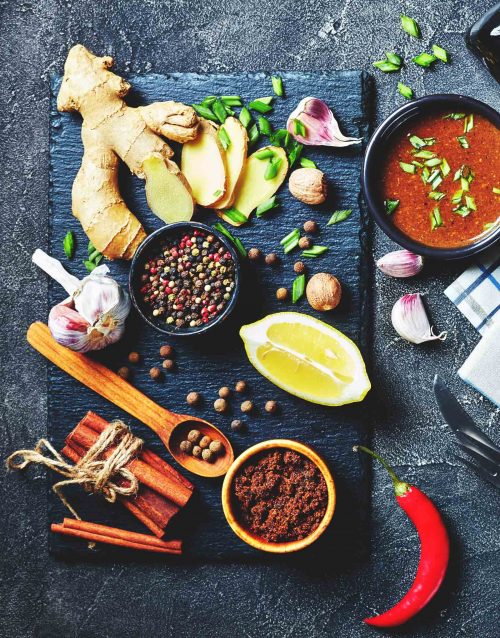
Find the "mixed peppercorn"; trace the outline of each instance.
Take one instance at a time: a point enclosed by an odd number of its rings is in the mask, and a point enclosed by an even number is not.
[[[215,235],[196,229],[191,234],[165,240],[161,245],[158,251],[146,261],[141,279],[142,286],[140,290],[144,303],[151,309],[152,316],[178,328],[195,328],[212,321],[224,310],[233,294],[236,274],[235,264],[231,252]]]

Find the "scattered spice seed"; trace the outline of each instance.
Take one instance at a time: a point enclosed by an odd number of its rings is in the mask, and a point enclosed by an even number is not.
[[[248,258],[253,261],[256,261],[260,259],[262,254],[259,248],[250,248],[248,252]]]
[[[245,400],[241,405],[241,411],[244,413],[248,413],[252,411],[254,406],[253,407],[253,402],[249,400]]]
[[[193,445],[189,440],[182,440],[180,444],[180,450],[185,453],[188,454],[192,453]]]
[[[201,396],[200,393],[194,391],[187,394],[186,401],[188,405],[195,406],[199,404],[201,400]]]
[[[214,410],[220,413],[225,412],[227,409],[228,405],[226,400],[222,398],[218,398],[220,399],[216,399],[214,403]]]
[[[199,430],[193,429],[188,434],[188,440],[193,443],[198,443],[201,437],[201,433]]]
[[[216,455],[220,454],[223,450],[224,449],[222,443],[218,440],[214,440],[210,443],[209,448],[212,453]]]
[[[225,386],[223,387],[221,387],[218,392],[219,397],[223,399],[227,399],[230,397],[231,391],[229,387]]]
[[[279,261],[279,259],[276,253],[271,253],[265,256],[265,263],[268,265],[272,266],[276,265]]]
[[[293,268],[295,273],[300,274],[304,273],[306,269],[304,262],[300,261],[299,261],[295,263]]]
[[[301,250],[306,250],[311,248],[312,244],[312,240],[310,238],[306,237],[301,237],[298,243],[299,248],[303,249]]]
[[[141,358],[139,353],[134,351],[132,352],[130,352],[128,356],[128,361],[133,364],[135,364],[139,363]]]
[[[276,296],[277,300],[281,301],[285,301],[287,299],[288,295],[288,291],[286,288],[282,287],[276,291]]]
[[[211,449],[203,449],[202,452],[202,458],[204,461],[211,462],[213,459],[213,453],[209,450]]]
[[[170,371],[174,369],[175,365],[175,362],[171,359],[165,359],[162,364],[162,367],[165,369]]]
[[[275,413],[278,409],[278,404],[275,400],[270,400],[266,402],[265,407],[265,411],[269,413]]]
[[[171,358],[174,354],[174,350],[172,346],[168,345],[162,345],[160,349],[160,356],[163,358]]]
[[[162,372],[159,367],[154,367],[150,369],[150,375],[151,379],[156,380],[160,380],[162,376]]]
[[[128,380],[130,376],[130,369],[124,366],[122,367],[120,367],[117,371],[118,376],[125,380]]]
[[[202,449],[200,446],[196,445],[195,445],[192,450],[192,455],[196,458],[200,458],[202,455]]]
[[[304,223],[303,228],[304,232],[309,233],[314,233],[318,232],[318,225],[316,221],[312,220],[309,220]]]
[[[205,435],[200,440],[198,444],[202,449],[208,448],[212,440],[209,436]]]
[[[241,393],[246,391],[247,389],[247,384],[245,381],[241,380],[236,382],[235,388],[236,392],[237,392]]]
[[[244,422],[238,419],[236,419],[231,422],[231,429],[236,432],[238,432],[244,429]]]
[[[273,90],[276,96],[283,97],[284,95],[284,90],[282,78],[278,76],[272,76],[272,78],[271,78]]]

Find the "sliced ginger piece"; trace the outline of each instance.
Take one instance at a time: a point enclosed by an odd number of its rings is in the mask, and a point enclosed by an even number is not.
[[[152,156],[144,160],[142,167],[146,178],[146,195],[148,204],[154,214],[167,224],[182,221],[190,220],[194,211],[194,201],[185,178],[175,165],[173,171],[170,167],[173,163],[159,156]]]
[[[261,204],[273,196],[284,181],[288,170],[288,162],[285,150],[279,147],[270,146],[259,149],[248,158],[237,186],[234,199],[231,208],[235,209],[241,213],[248,219],[253,211]],[[265,179],[265,175],[271,161],[277,161],[281,160],[276,175],[270,179]],[[259,159],[256,155],[264,150],[271,150],[275,156],[271,159]],[[238,226],[245,222],[236,222],[225,216],[223,210],[218,213],[230,224]]]
[[[247,132],[244,126],[234,117],[228,117],[223,125],[223,127],[229,138],[230,143],[225,152],[225,156],[227,177],[226,192],[223,198],[217,202],[217,207],[221,209],[228,208],[232,205],[235,195],[238,181],[242,173],[247,156],[248,140]]]
[[[226,192],[226,178],[225,152],[218,138],[218,127],[207,120],[201,120],[198,136],[193,140],[188,142],[183,145],[181,157],[181,170],[190,186],[195,201],[202,206],[207,207],[212,206],[224,197]]]

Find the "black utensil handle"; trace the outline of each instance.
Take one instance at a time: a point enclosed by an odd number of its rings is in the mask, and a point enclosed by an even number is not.
[[[481,58],[497,81],[500,82],[500,3],[496,3],[485,15],[472,26],[466,35],[466,43],[473,52]]]

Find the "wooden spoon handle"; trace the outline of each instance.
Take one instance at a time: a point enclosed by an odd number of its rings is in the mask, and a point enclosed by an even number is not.
[[[167,446],[169,436],[175,426],[182,418],[157,404],[130,384],[102,364],[95,361],[82,354],[73,351],[57,343],[51,335],[48,326],[40,322],[35,322],[28,328],[27,339],[31,346],[60,368],[83,384],[142,422],[151,428]]]

